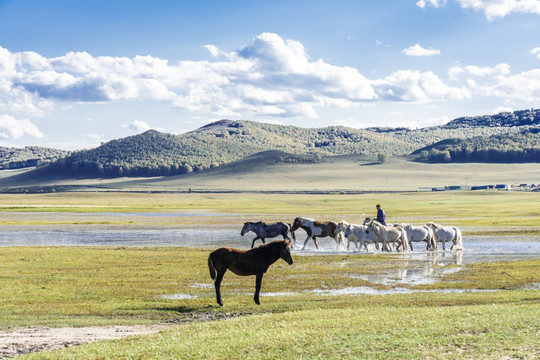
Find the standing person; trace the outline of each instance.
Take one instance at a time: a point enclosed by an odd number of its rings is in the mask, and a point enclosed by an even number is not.
[[[376,207],[377,211],[377,215],[376,220],[377,221],[383,225],[386,225],[385,219],[386,217],[384,210],[381,208],[380,204],[377,204]]]

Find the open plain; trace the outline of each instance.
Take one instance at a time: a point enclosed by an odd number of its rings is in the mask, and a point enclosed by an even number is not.
[[[41,329],[44,336],[51,329],[79,328],[92,343],[59,350],[28,353],[25,358],[54,359],[77,358],[322,358],[534,358],[539,356],[540,256],[537,245],[540,239],[540,200],[536,192],[491,191],[461,192],[421,192],[356,194],[164,193],[95,192],[0,195],[1,244],[0,265],[3,286],[0,295],[0,326],[2,333],[0,351],[3,357],[85,343],[68,338],[27,346],[16,340],[19,335]],[[408,254],[369,252],[337,247],[333,240],[321,239],[322,251],[293,249],[294,265],[279,261],[264,277],[260,307],[253,303],[254,278],[227,273],[221,288],[225,307],[218,307],[205,261],[211,249],[221,246],[250,247],[252,237],[238,234],[244,220],[291,221],[300,214],[327,220],[361,222],[364,217],[373,215],[375,202],[383,204],[390,222],[424,223],[430,220],[463,228],[465,251],[427,252],[420,246]],[[148,329],[149,334],[132,336],[125,330],[126,339],[97,341],[99,332],[121,333],[118,329]],[[108,240],[105,246],[86,246],[82,239]],[[58,246],[57,239],[69,239],[69,246]],[[9,239],[25,238],[24,246]],[[164,236],[172,242],[158,243]],[[299,242],[305,235],[298,230]]]

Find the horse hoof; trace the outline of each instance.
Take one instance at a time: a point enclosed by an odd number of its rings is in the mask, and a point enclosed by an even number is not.
[[[222,306],[223,306],[223,303],[222,302],[218,302],[219,305]]]

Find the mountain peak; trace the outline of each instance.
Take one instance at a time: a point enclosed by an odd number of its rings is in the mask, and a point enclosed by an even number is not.
[[[215,130],[221,128],[225,128],[229,126],[231,124],[235,122],[235,121],[227,119],[221,119],[205,125],[191,132],[195,132],[208,131]]]

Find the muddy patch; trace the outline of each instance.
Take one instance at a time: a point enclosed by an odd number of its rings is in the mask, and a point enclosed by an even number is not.
[[[131,336],[151,334],[170,329],[183,323],[191,322],[225,320],[248,315],[248,313],[236,312],[219,313],[209,312],[190,313],[185,319],[177,319],[161,324],[148,325],[120,326],[64,327],[66,328],[34,327],[16,328],[0,331],[0,359],[9,359],[23,354],[54,350],[70,347],[103,340],[110,340],[123,338]]]
[[[38,327],[18,328],[2,331],[0,331],[0,359],[6,359],[18,356],[23,354],[64,348],[102,340],[118,339],[130,336],[155,333],[169,328],[173,325],[167,324],[163,325],[114,326],[98,327],[76,327],[60,328]]]

